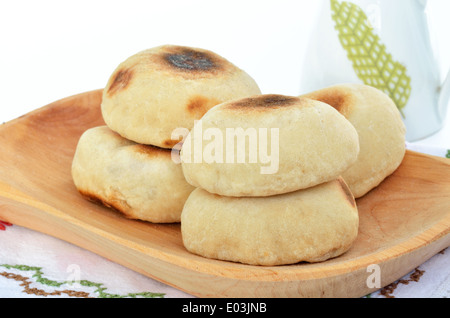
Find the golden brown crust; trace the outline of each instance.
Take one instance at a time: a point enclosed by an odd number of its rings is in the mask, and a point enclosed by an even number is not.
[[[220,103],[221,102],[216,99],[208,98],[204,96],[198,95],[196,95],[191,98],[188,103],[186,108],[189,113],[197,117],[197,118],[201,118],[206,112],[214,106]]]
[[[177,140],[169,139],[168,140],[164,140],[163,142],[163,146],[166,147],[167,147],[168,150],[170,150],[178,144],[181,140]]]
[[[171,151],[170,149],[160,148],[155,146],[149,145],[137,144],[133,146],[135,152],[139,153],[144,154],[150,157],[165,156],[171,156]]]
[[[125,208],[123,203],[122,200],[114,198],[114,197],[107,199],[100,196],[96,194],[82,189],[78,189],[78,191],[84,199],[96,204],[101,205],[112,210],[122,214],[123,215],[128,218],[132,218],[132,217],[127,210],[131,208],[129,207]]]
[[[354,96],[347,90],[341,89],[337,87],[331,87],[331,88],[310,93],[302,96],[304,97],[323,102],[333,107],[342,114],[343,114],[346,118],[351,111],[352,107],[351,105],[354,104]]]
[[[353,194],[348,186],[345,182],[343,178],[342,178],[337,179],[337,180],[347,200],[351,205],[352,207],[356,207],[356,203],[355,198]]]
[[[117,71],[116,71],[115,75],[113,75],[109,85],[106,88],[108,95],[111,96],[118,92],[119,91],[125,89],[130,83],[133,78],[134,74],[134,70],[131,68],[124,68]]]

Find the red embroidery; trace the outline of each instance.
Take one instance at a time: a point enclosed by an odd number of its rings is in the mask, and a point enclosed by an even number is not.
[[[3,230],[3,232],[6,228],[6,226],[12,226],[12,224],[7,222],[3,221],[0,220],[0,230]]]

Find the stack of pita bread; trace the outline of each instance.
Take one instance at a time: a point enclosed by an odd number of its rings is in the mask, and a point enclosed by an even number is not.
[[[165,45],[138,53],[120,64],[109,79],[103,93],[102,114],[106,125],[90,129],[81,136],[73,161],[72,172],[74,183],[84,197],[120,211],[127,217],[157,223],[180,223],[183,243],[187,250],[203,257],[252,265],[271,266],[308,262],[321,262],[341,255],[350,249],[358,235],[359,217],[355,199],[366,195],[399,167],[405,154],[405,128],[398,110],[390,98],[377,89],[359,84],[342,84],[299,96],[262,94],[256,82],[246,73],[219,55],[207,50],[181,46]],[[210,142],[208,147],[194,147],[206,141]]]

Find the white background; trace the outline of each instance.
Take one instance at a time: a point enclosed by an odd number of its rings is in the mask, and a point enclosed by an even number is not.
[[[296,95],[300,93],[300,74],[311,31],[316,24],[321,0],[197,0],[183,1],[179,0],[149,1],[138,0],[116,1],[94,0],[62,1],[0,0],[0,121],[5,122],[61,98],[103,87],[117,65],[129,56],[142,50],[163,44],[175,44],[206,48],[220,54],[246,71],[257,81],[263,92]],[[448,35],[450,28],[450,0],[430,0],[429,13],[435,28],[434,34],[440,45],[440,59],[444,73],[450,68],[450,41]],[[450,148],[450,128],[448,122],[443,131],[427,140],[430,144],[441,145]]]

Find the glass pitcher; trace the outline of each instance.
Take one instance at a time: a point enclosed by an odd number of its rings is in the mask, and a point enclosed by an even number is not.
[[[322,11],[306,55],[301,82],[301,93],[303,94],[336,84],[358,82],[378,88],[390,96],[396,104],[401,113],[407,129],[407,140],[411,142],[425,138],[437,132],[442,128],[450,98],[450,73],[444,81],[437,60],[436,49],[431,41],[430,30],[426,13],[427,0],[324,0]]]

